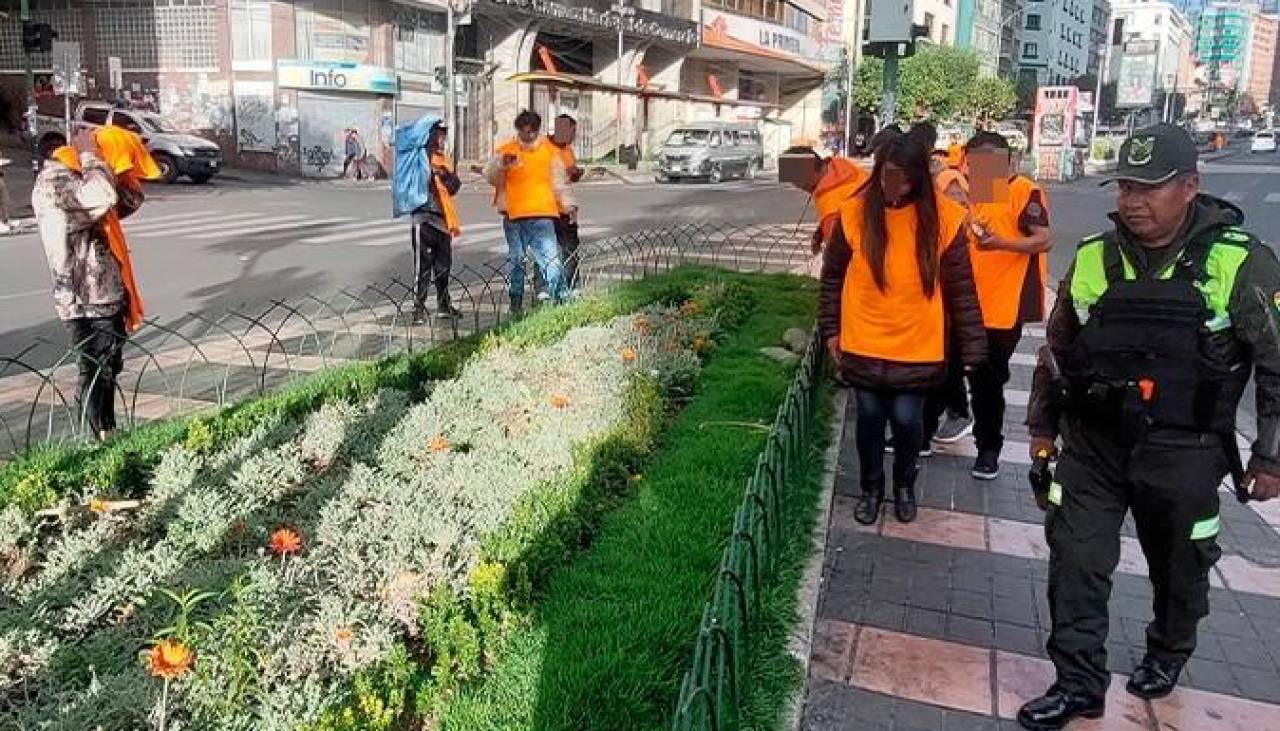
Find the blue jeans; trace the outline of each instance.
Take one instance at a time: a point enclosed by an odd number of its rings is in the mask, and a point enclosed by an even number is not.
[[[513,303],[522,302],[525,288],[525,274],[524,259],[526,250],[531,250],[535,264],[542,275],[553,301],[562,302],[565,296],[563,274],[553,218],[537,218],[514,220],[504,218],[503,225],[508,247],[508,261],[510,272],[510,298]]]
[[[913,485],[916,478],[918,455],[923,439],[923,414],[925,397],[924,393],[883,390],[872,390],[857,388],[856,393],[856,441],[859,459],[862,490],[881,490],[885,486],[884,455],[886,421],[891,426],[895,447],[893,469],[894,485]]]

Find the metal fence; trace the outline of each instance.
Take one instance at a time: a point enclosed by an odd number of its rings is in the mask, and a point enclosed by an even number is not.
[[[824,349],[816,331],[779,410],[733,522],[732,535],[722,557],[711,596],[704,608],[691,664],[683,680],[673,726],[674,731],[724,731],[738,728],[745,670],[753,644],[752,630],[763,596],[777,569],[777,560],[785,544],[783,529],[791,502],[787,497],[788,488],[802,475],[815,431],[815,396],[826,375]]]
[[[414,293],[412,282],[400,280],[342,289],[327,296],[312,294],[217,312],[189,312],[176,317],[150,320],[125,343],[123,368],[114,387],[119,426],[124,430],[148,421],[218,408],[277,389],[300,377],[330,366],[417,351],[495,327],[510,318],[510,277],[505,259],[498,258],[476,264],[455,265],[449,289],[462,318],[445,321],[429,316],[423,325],[412,324]],[[583,243],[578,254],[578,280],[584,289],[600,288],[686,264],[705,264],[747,272],[799,270],[809,262],[808,231],[789,226],[698,223],[643,230]],[[20,452],[37,445],[70,442],[87,438],[87,414],[78,401],[80,363],[85,354],[78,345],[39,339],[17,353],[0,356],[0,456]],[[102,371],[91,366],[91,381]],[[532,300],[532,281],[525,287]]]

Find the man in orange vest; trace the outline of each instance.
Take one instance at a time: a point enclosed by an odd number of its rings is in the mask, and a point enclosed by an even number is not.
[[[1016,174],[1012,167],[1013,153],[1005,137],[991,132],[979,132],[966,144],[965,153],[970,166],[971,251],[974,275],[988,338],[989,357],[986,363],[968,375],[978,455],[971,473],[977,479],[992,480],[998,477],[1005,403],[1003,390],[1010,377],[1009,363],[1021,337],[1023,324],[1043,321],[1048,252],[1052,246],[1047,203],[1044,192],[1030,179]],[[988,180],[979,178],[977,169],[994,171],[996,176]],[[984,195],[980,187],[987,186],[991,195]]]
[[[577,216],[562,214],[555,222],[557,240],[563,264],[567,286],[571,291],[580,286],[577,275],[578,267],[579,230]],[[556,126],[553,134],[549,139],[555,148],[566,170],[568,183],[577,183],[581,178],[584,170],[576,165],[576,158],[573,147],[576,136],[577,122],[573,117],[567,114],[560,114],[556,119]]]
[[[823,159],[809,146],[794,146],[784,151],[783,155],[811,155],[815,159],[813,177],[794,183],[797,187],[813,196],[813,203],[819,224],[812,237],[812,249],[814,254],[819,253],[839,221],[839,207],[859,191],[870,180],[870,173],[854,161],[838,156]]]
[[[576,223],[577,209],[568,185],[568,174],[562,159],[551,142],[541,135],[541,117],[533,111],[524,110],[515,119],[517,136],[501,144],[485,167],[484,175],[495,188],[494,204],[503,215],[504,231],[508,245],[508,262],[510,269],[509,294],[512,314],[522,313],[525,284],[524,256],[530,250],[551,298],[556,303],[564,300],[566,292],[554,224],[563,214]]]

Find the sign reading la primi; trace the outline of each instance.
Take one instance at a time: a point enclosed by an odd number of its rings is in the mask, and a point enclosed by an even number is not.
[[[606,2],[601,8],[590,5],[568,5],[550,0],[485,0],[482,6],[512,9],[531,16],[595,27],[614,32],[618,30],[619,18],[617,14],[610,11]],[[622,30],[628,36],[653,39],[691,47],[697,46],[699,37],[697,24],[692,21],[636,8],[635,14],[621,19],[623,24]]]

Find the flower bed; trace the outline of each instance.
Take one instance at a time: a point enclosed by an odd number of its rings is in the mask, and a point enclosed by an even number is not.
[[[347,392],[356,399],[311,398],[314,408],[262,408],[238,428],[221,417],[156,431],[178,439],[155,455],[151,474],[129,499],[98,492],[63,497],[54,527],[31,516],[30,505],[11,504],[0,515],[0,554],[7,572],[0,608],[0,725],[24,728],[387,728],[405,712],[429,716],[460,682],[477,676],[519,618],[512,608],[533,596],[543,576],[585,541],[604,512],[616,504],[640,458],[651,449],[665,403],[688,395],[704,353],[745,308],[740,290],[704,287],[692,300],[685,285],[664,291],[650,286],[646,297],[662,302],[635,315],[612,317],[628,296],[541,315],[481,348],[454,379],[436,383],[420,403],[407,391],[359,384],[386,385],[386,365]],[[75,484],[48,465],[37,474]]]

